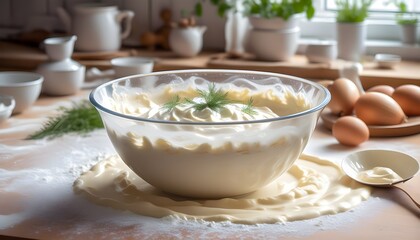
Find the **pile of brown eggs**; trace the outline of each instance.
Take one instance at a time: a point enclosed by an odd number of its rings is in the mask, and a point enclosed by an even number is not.
[[[356,146],[368,140],[369,138],[369,129],[366,125],[379,125],[381,126],[402,124],[407,121],[407,116],[420,116],[420,87],[415,85],[410,84],[402,85],[396,88],[385,85],[378,85],[369,89],[364,93],[360,93],[357,87],[351,80],[343,78],[339,78],[327,86],[331,94],[331,100],[328,106],[332,113],[339,117],[332,127],[332,134],[341,144],[351,146]]]

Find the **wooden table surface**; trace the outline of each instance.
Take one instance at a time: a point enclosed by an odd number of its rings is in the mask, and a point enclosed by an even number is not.
[[[420,211],[399,191],[387,189],[374,189],[372,197],[353,210],[340,214],[321,217],[309,220],[280,224],[266,224],[254,226],[248,226],[225,223],[216,223],[190,222],[181,220],[149,218],[96,205],[72,192],[72,182],[86,168],[86,164],[101,154],[116,154],[104,130],[97,131],[86,137],[68,136],[49,141],[29,141],[23,140],[27,135],[39,129],[48,116],[54,115],[58,106],[69,106],[73,101],[87,98],[89,90],[85,90],[74,96],[60,97],[42,96],[31,108],[0,125],[0,235],[45,239],[194,239],[329,239],[375,239],[388,240],[399,239],[418,240],[420,235]],[[339,62],[329,66],[307,63],[305,57],[297,56],[290,62],[276,63],[226,59],[224,55],[219,53],[203,53],[196,57],[183,59],[177,58],[170,52],[152,52],[135,49],[113,53],[97,53],[93,58],[87,54],[75,53],[74,58],[89,67],[109,68],[109,58],[116,56],[139,55],[157,58],[154,71],[196,68],[219,68],[260,70],[284,73],[310,78],[333,79],[338,76]],[[373,138],[356,149],[340,146],[328,131],[320,123],[305,149],[305,153],[329,159],[339,163],[346,155],[358,150],[367,149],[390,149],[402,151],[420,160],[420,134],[395,138]],[[365,87],[378,84],[400,85],[406,83],[420,84],[419,63],[413,62],[404,62],[394,70],[379,70],[370,62],[366,62],[361,78]],[[39,49],[17,45],[13,43],[0,42],[0,70],[33,70],[39,64],[46,60],[46,56]],[[412,192],[420,195],[420,175],[406,183]],[[96,60],[100,54],[103,60]]]
[[[69,106],[72,102],[87,98],[88,89],[75,96],[61,97],[50,97],[42,96],[32,107],[21,114],[16,115],[0,126],[0,235],[45,239],[267,239],[344,239],[418,240],[420,235],[420,211],[403,193],[389,189],[374,189],[371,197],[357,207],[350,211],[334,215],[323,216],[309,220],[278,224],[265,224],[252,226],[224,223],[193,222],[168,218],[160,219],[150,218],[97,205],[72,192],[72,183],[99,155],[115,153],[105,131],[99,130],[85,137],[68,135],[54,140],[43,140],[31,141],[23,140],[27,135],[39,129],[48,116],[53,115],[58,106]],[[329,159],[339,163],[346,155],[358,150],[367,149],[390,149],[402,151],[420,160],[420,134],[395,138],[373,138],[356,148],[345,147],[338,144],[329,131],[319,124],[305,149],[305,153]],[[420,197],[420,176],[407,182],[411,191]]]

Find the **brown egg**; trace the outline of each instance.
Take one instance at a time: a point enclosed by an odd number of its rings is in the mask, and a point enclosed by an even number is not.
[[[389,96],[391,96],[393,93],[395,89],[392,87],[388,85],[379,85],[372,87],[367,90],[367,92],[378,92],[383,93]]]
[[[408,84],[397,87],[392,95],[392,97],[401,107],[406,115],[411,116],[416,116],[420,115],[420,87],[415,85]]]
[[[362,120],[368,125],[392,125],[399,124],[406,121],[406,117],[402,109],[399,105],[394,99],[389,96],[382,93],[374,92],[367,92],[359,98],[355,104],[354,109],[355,114],[358,118]]]
[[[356,146],[368,140],[369,138],[369,130],[366,124],[361,120],[355,117],[351,116],[345,116],[340,118],[333,124],[332,129],[332,134],[341,144],[349,146]]]
[[[340,78],[335,80],[333,84],[329,85],[328,89],[331,94],[331,100],[328,106],[332,113],[342,116],[352,114],[354,105],[360,95],[358,89],[354,83],[350,80],[345,78]]]

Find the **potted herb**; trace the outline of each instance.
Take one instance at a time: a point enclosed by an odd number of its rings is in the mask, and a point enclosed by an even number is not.
[[[314,15],[315,11],[311,0],[243,0],[239,5],[237,0],[211,0],[212,3],[217,6],[219,15],[224,16],[226,12],[239,12],[248,18],[252,27],[247,34],[247,40],[245,44],[248,51],[256,55],[257,59],[272,61],[280,61],[287,60],[295,54],[298,44],[300,32],[298,25],[299,18],[298,15],[305,14],[307,19],[311,19]]]
[[[392,3],[397,7],[399,11],[396,15],[396,21],[399,25],[401,29],[401,41],[406,44],[413,44],[416,42],[417,26],[418,19],[416,14],[408,11],[408,8],[404,0],[393,0]]]
[[[355,62],[360,61],[361,57],[365,50],[366,29],[366,25],[364,23],[365,19],[368,17],[369,9],[372,3],[372,0],[336,0],[337,9],[336,24],[337,36],[338,58]]]
[[[257,59],[272,61],[287,61],[294,55],[297,49],[300,33],[300,29],[298,25],[300,15],[304,14],[308,20],[314,16],[315,10],[312,4],[312,0],[284,0],[280,1],[272,0],[244,0],[244,13],[247,16],[252,27],[248,33],[247,49],[252,53],[256,55]]]

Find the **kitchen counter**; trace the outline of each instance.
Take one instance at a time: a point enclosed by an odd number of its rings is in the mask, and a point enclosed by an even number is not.
[[[0,235],[45,239],[224,239],[228,238],[239,239],[377,239],[385,240],[392,239],[417,240],[420,235],[420,210],[416,208],[406,195],[394,189],[374,189],[372,195],[369,199],[350,211],[334,215],[328,215],[308,220],[277,224],[243,225],[229,223],[195,222],[171,218],[160,219],[141,216],[131,213],[96,205],[80,195],[74,193],[72,187],[73,181],[83,172],[87,170],[104,155],[116,154],[104,130],[98,130],[86,136],[67,135],[53,140],[38,140],[34,141],[22,140],[29,134],[39,129],[48,116],[54,115],[58,106],[70,106],[72,102],[87,98],[88,90],[84,90],[74,96],[64,97],[41,97],[36,104],[22,114],[16,115],[0,126]],[[347,155],[357,150],[378,148],[400,150],[420,160],[420,134],[395,138],[373,138],[356,148],[345,147],[338,144],[329,131],[319,123],[304,152],[334,161],[338,163]],[[412,192],[420,196],[420,176],[419,175],[406,183]]]
[[[87,98],[88,90],[84,90],[73,96],[65,97],[51,97],[43,96],[29,109],[22,114],[16,115],[0,126],[0,235],[46,239],[137,239],[141,238],[162,239],[193,239],[200,238],[223,239],[230,238],[265,239],[367,239],[378,238],[382,240],[391,239],[417,239],[420,234],[420,210],[400,191],[388,189],[374,189],[371,197],[351,211],[312,219],[281,224],[266,224],[251,226],[223,223],[194,222],[170,218],[159,219],[141,216],[97,205],[74,193],[72,187],[73,181],[103,156],[116,154],[104,130],[98,130],[84,137],[69,135],[57,139],[31,141],[23,140],[27,135],[39,129],[49,116],[53,116],[59,106],[70,106],[72,102]],[[135,55],[151,57],[156,59],[155,71],[198,68],[217,68],[258,70],[289,74],[312,79],[334,79],[338,77],[340,67],[346,63],[337,61],[330,65],[320,64],[308,64],[304,56],[296,56],[289,62],[260,62],[249,59],[228,59],[223,53],[205,52],[194,58],[177,58],[170,52],[156,52],[137,49],[125,49],[110,53],[74,53],[73,58],[90,68],[95,67],[103,70],[110,68],[109,59],[113,57]],[[347,155],[357,150],[378,148],[400,150],[420,160],[420,134],[395,138],[372,138],[367,142],[356,148],[345,147],[338,144],[329,131],[319,124],[305,150],[306,153],[332,160],[338,163]],[[395,70],[376,69],[372,62],[367,61],[361,79],[365,88],[379,84],[388,84],[394,86],[409,83],[420,85],[420,63],[403,61]],[[45,54],[39,49],[8,42],[0,42],[0,70],[19,70],[32,71],[41,63],[47,59]],[[420,176],[407,182],[411,191],[420,196]]]

